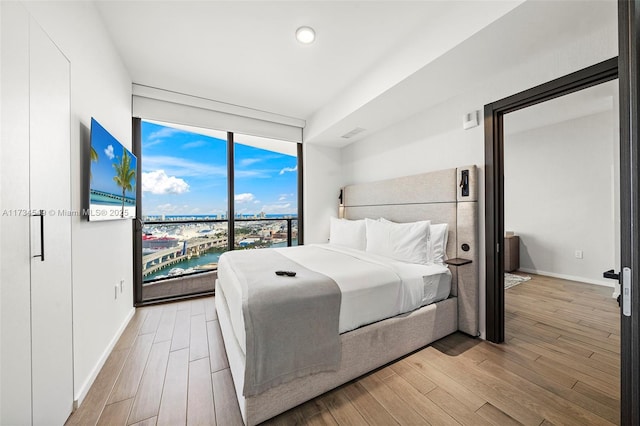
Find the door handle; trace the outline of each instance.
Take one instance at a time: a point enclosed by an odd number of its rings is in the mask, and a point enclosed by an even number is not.
[[[45,211],[40,209],[39,213],[35,214],[35,216],[39,216],[40,218],[40,239],[41,253],[37,255],[32,256],[33,258],[40,257],[40,259],[43,263],[45,261],[45,257],[44,236],[44,223]]]
[[[622,273],[622,309],[623,315],[628,317],[632,315],[631,300],[632,280],[631,269],[628,267],[624,267]]]
[[[614,279],[619,281],[620,279],[620,275],[617,273],[615,273],[614,269],[610,269],[612,270],[605,271],[603,274],[603,277],[609,279]]]
[[[609,270],[603,273],[603,278],[613,279],[617,280],[621,285],[621,295],[619,295],[617,300],[618,304],[622,306],[623,315],[627,316],[631,316],[631,269],[627,267],[624,267],[621,273],[615,273],[614,269]]]

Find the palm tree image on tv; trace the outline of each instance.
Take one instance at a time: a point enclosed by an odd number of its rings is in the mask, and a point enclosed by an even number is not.
[[[133,192],[135,185],[135,177],[136,173],[134,168],[131,165],[131,158],[127,153],[127,151],[123,149],[123,155],[119,162],[112,164],[117,174],[112,178],[115,182],[122,190],[122,202],[121,217],[124,217],[126,193],[128,191]]]
[[[90,161],[93,162],[98,162],[99,159],[98,154],[94,147],[92,145],[90,148]],[[90,176],[90,180],[94,179],[93,178],[93,175],[91,171],[89,172]]]
[[[91,221],[98,221],[119,219],[135,219],[136,201],[135,191],[137,179],[137,158],[121,144],[96,121],[92,118],[91,131],[91,142],[87,160],[89,164],[89,206],[85,213]]]

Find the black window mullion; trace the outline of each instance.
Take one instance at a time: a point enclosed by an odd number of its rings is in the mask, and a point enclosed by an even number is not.
[[[133,222],[133,288],[134,294],[133,296],[134,306],[138,306],[144,301],[142,287],[143,283],[142,266],[142,261],[143,257],[142,250],[142,179],[141,175],[142,171],[142,139],[141,134],[142,120],[138,117],[132,117],[132,149],[133,153],[137,158],[136,183],[136,218]]]
[[[235,242],[235,206],[234,171],[235,167],[234,160],[234,134],[231,132],[227,132],[227,163],[228,195],[228,210],[227,214],[228,228],[228,250],[234,250]]]
[[[303,144],[298,142],[297,147],[297,164],[298,168],[297,177],[297,184],[298,206],[297,210],[298,238],[298,245],[303,245],[304,241],[303,202]]]

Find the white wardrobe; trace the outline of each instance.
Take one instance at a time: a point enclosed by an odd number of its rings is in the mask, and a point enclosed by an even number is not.
[[[72,311],[70,149],[70,63],[19,2],[0,0],[1,38],[1,134],[0,157],[0,326],[0,425],[62,425],[73,410],[73,356]]]

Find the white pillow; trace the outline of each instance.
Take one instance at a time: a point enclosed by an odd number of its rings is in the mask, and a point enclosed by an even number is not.
[[[330,243],[355,249],[364,251],[366,247],[366,228],[364,220],[349,220],[332,217],[330,219]]]
[[[430,248],[431,252],[430,261],[437,264],[443,264],[446,259],[446,249],[448,237],[448,224],[445,223],[441,224],[432,224],[430,227]]]
[[[369,219],[365,219],[366,229],[366,251],[379,255],[411,263],[425,264],[429,264],[429,235],[430,221],[424,221],[408,223],[395,223],[387,221],[378,221]]]
[[[444,264],[446,258],[446,249],[448,238],[448,223],[443,223],[441,224],[431,224],[429,228],[428,247],[428,263]],[[379,221],[389,223],[394,223],[384,218],[380,218]]]

